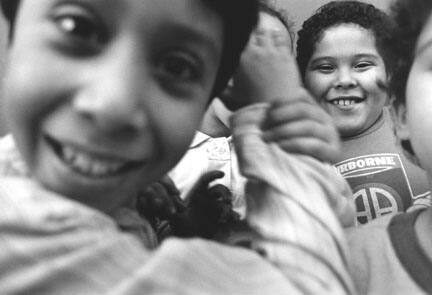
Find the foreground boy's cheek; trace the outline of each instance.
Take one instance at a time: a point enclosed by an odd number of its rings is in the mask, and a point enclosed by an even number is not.
[[[12,130],[18,146],[26,161],[34,177],[50,190],[57,193],[108,213],[134,200],[138,191],[144,188],[146,184],[159,178],[173,166],[187,149],[189,142],[188,138],[192,137],[200,116],[182,112],[182,117],[189,115],[196,124],[175,117],[171,123],[170,119],[159,132],[164,133],[160,136],[155,136],[151,131],[143,133],[139,141],[120,141],[113,139],[108,142],[105,147],[99,146],[100,141],[93,139],[104,135],[97,132],[89,134],[85,131],[93,130],[91,126],[82,125],[82,120],[74,120],[74,111],[66,106],[55,104],[43,111],[35,108],[28,109],[22,102],[29,101],[30,97],[27,92],[27,99],[15,96],[10,98],[8,108],[10,109]],[[201,111],[197,108],[192,108],[197,114]],[[108,149],[112,152],[109,156],[105,153]],[[117,155],[114,151],[123,151]],[[130,157],[135,154],[142,156]],[[178,126],[178,130],[171,127]],[[99,151],[105,150],[104,154]]]
[[[427,65],[430,63],[420,59],[419,61],[415,62],[410,74],[407,86],[407,93],[406,97],[407,109],[407,121],[409,132],[410,141],[415,152],[416,156],[424,169],[427,170],[429,175],[432,175],[432,120],[430,113],[432,109],[432,87],[429,68],[428,70]]]
[[[55,93],[39,93],[37,88],[27,92],[23,88],[15,89],[12,82],[8,88],[5,108],[7,113],[9,125],[21,153],[32,175],[50,190],[67,197],[104,211],[108,212],[126,203],[135,196],[137,191],[145,184],[144,180],[151,181],[151,176],[157,177],[158,171],[163,169],[158,166],[164,163],[153,163],[136,161],[132,163],[118,156],[101,155],[97,152],[90,152],[89,146],[84,145],[73,145],[79,141],[88,143],[92,140],[87,138],[84,132],[71,132],[71,124],[68,124],[68,128],[60,128],[66,124],[71,122],[58,111],[58,105],[54,103],[44,105],[47,97],[56,97]],[[149,149],[147,156],[158,159],[158,155],[153,152],[154,148],[148,144]],[[56,124],[46,124],[53,117],[57,117]],[[52,131],[57,128],[61,136],[61,140],[56,136],[57,132]],[[137,144],[134,149],[142,151],[143,147]],[[94,141],[92,146],[96,146],[99,142]],[[87,130],[90,128],[78,128],[78,130]],[[40,101],[39,106],[34,102]],[[151,143],[152,138],[148,136]]]

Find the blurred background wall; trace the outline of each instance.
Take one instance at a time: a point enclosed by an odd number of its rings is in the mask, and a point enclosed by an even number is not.
[[[330,0],[269,0],[274,2],[287,10],[295,25],[296,31],[300,28],[303,21],[308,17],[320,6],[329,1]],[[7,25],[1,15],[0,18],[0,79],[3,75],[7,38]],[[365,2],[369,2],[382,9],[387,10],[388,7],[391,0],[365,0]],[[0,135],[7,133],[7,128],[3,120],[2,101],[0,96]]]

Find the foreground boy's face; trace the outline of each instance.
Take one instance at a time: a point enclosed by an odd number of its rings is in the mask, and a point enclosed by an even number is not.
[[[407,84],[406,101],[407,114],[406,121],[408,127],[410,140],[416,155],[420,162],[422,167],[427,170],[429,176],[432,176],[432,74],[431,70],[432,60],[432,16],[428,21],[424,27],[417,44],[416,48],[414,61],[410,72]]]
[[[135,196],[138,189],[158,178],[174,165],[186,150],[199,123],[211,93],[221,56],[223,37],[221,18],[198,0],[79,0],[72,1],[49,0],[25,0],[20,7],[13,41],[11,45],[6,76],[6,113],[18,146],[35,177],[50,189],[104,211],[108,212]]]
[[[367,130],[378,119],[387,100],[387,92],[381,84],[386,84],[385,65],[375,45],[375,38],[371,32],[359,26],[352,24],[343,24],[327,29],[323,34],[322,39],[315,44],[315,50],[308,64],[305,74],[305,82],[306,86],[321,105],[333,118],[338,129],[343,137],[355,136]]]

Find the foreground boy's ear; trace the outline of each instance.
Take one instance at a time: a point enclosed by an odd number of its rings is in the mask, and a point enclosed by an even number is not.
[[[395,134],[399,140],[403,141],[405,140],[409,140],[409,131],[407,125],[406,110],[406,106],[402,104],[397,104],[399,105],[393,105],[391,109],[392,109],[392,113],[395,131]]]
[[[394,130],[396,137],[397,144],[400,144],[405,155],[409,160],[418,166],[421,167],[421,166],[416,156],[411,144],[410,139],[410,133],[407,124],[407,113],[406,106],[402,104],[392,104],[391,111],[392,118],[394,123]]]

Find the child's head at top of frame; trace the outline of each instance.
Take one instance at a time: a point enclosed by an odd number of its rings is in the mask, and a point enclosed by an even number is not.
[[[50,190],[108,213],[136,197],[137,191],[161,177],[177,162],[187,149],[211,98],[224,88],[257,21],[257,2],[252,0],[96,0],[2,0],[2,9],[11,25],[9,50],[5,79],[5,114],[17,146],[35,179]]]
[[[392,7],[393,18],[396,22],[395,39],[399,41],[393,44],[392,50],[396,53],[398,64],[390,82],[390,87],[395,97],[394,104],[397,113],[398,125],[397,136],[407,143],[404,147],[409,151],[415,154],[421,165],[428,173],[430,180],[432,173],[432,78],[431,72],[432,58],[432,2],[428,0],[397,0]]]
[[[304,22],[302,28],[298,33],[297,50],[297,59],[302,77],[306,87],[322,106],[332,117],[342,137],[351,137],[361,134],[370,128],[381,116],[383,107],[388,100],[387,81],[393,69],[393,59],[387,48],[391,42],[391,33],[392,23],[386,14],[372,5],[355,1],[334,1],[320,7],[316,13]]]
[[[256,30],[257,32],[264,31],[273,31],[279,34],[282,33],[288,42],[288,48],[292,53],[294,50],[294,43],[295,33],[292,22],[289,17],[287,11],[273,3],[268,1],[260,0],[259,3],[259,22]],[[232,91],[233,84],[235,83],[235,78],[231,79],[229,84],[221,94],[220,97],[229,110],[234,111],[244,106],[244,102],[241,98],[233,96]],[[268,74],[272,76],[272,73]]]

